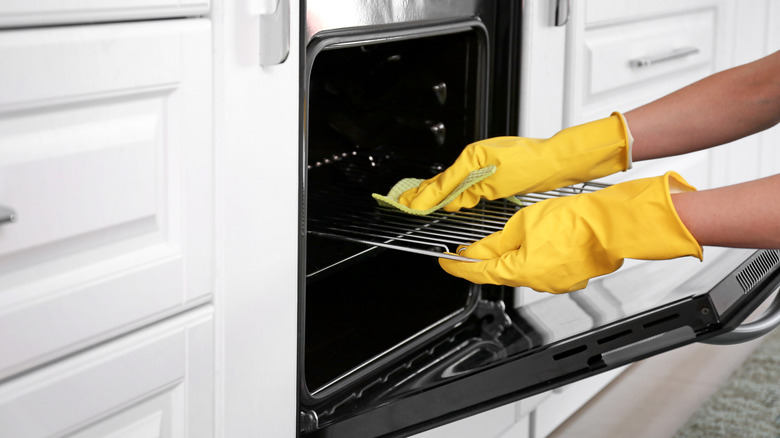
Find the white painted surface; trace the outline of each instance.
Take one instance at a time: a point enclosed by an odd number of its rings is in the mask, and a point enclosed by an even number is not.
[[[555,2],[543,0],[530,0],[525,2],[524,9],[521,47],[520,112],[519,135],[527,137],[544,138],[551,136],[563,128],[564,89],[562,85],[564,80],[566,56],[565,47],[567,28],[554,26],[552,20]]]
[[[0,352],[0,379],[208,300],[213,292],[213,198],[210,24],[204,19],[4,31],[0,33],[0,203],[16,210],[19,222],[0,227]]]
[[[614,9],[601,21],[590,16],[593,8],[605,8],[605,1],[574,2],[567,38],[566,92],[565,96],[564,125],[570,126],[605,117],[614,111],[627,111],[656,99],[730,65],[728,56],[733,38],[733,24],[728,18],[733,12],[732,3],[727,0],[698,0],[679,2],[665,10],[658,7],[659,2],[612,2]],[[630,60],[665,54],[684,47],[691,47],[700,50],[697,54],[645,67],[635,68],[630,66]],[[625,15],[617,15],[615,11],[626,9]],[[648,9],[644,15],[637,12]],[[605,15],[602,10],[597,16]]]
[[[3,0],[0,4],[0,28],[7,27],[23,27],[47,25],[132,20],[173,17],[189,17],[208,13],[210,5],[210,0],[81,0],[77,1],[67,0]]]
[[[297,409],[297,265],[299,169],[299,6],[297,1],[290,4],[291,52],[284,64],[270,67],[259,67],[259,18],[252,14],[252,1],[223,1],[214,5],[216,105],[216,121],[218,276],[217,297],[219,382],[221,390],[218,396],[220,435],[226,437],[292,437],[296,435]]]
[[[142,331],[110,344],[102,346],[0,385],[0,428],[4,436],[32,438],[69,435],[75,438],[93,438],[110,436],[115,438],[198,437],[213,436],[213,336],[213,312],[211,307],[205,307],[181,317]]]

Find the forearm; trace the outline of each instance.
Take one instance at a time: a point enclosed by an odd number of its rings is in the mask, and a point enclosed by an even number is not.
[[[625,113],[625,117],[634,139],[632,156],[634,161],[682,154],[723,144],[759,132],[780,122],[780,51],[759,60],[715,74],[646,105]]]
[[[708,190],[672,194],[673,203],[682,221],[701,245],[754,248],[780,248],[780,174],[769,177],[735,185]]]

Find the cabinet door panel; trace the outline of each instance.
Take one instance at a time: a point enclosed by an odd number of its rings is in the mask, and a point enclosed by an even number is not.
[[[202,437],[213,435],[213,355],[212,309],[207,307],[181,317],[34,372],[0,386],[0,428],[4,436],[34,438],[38,437],[69,436],[76,438],[109,437],[113,438]]]
[[[209,10],[210,0],[84,0],[74,1],[52,0],[4,0],[0,5],[0,27],[12,27],[107,21],[118,21],[134,19],[155,18],[201,15],[206,14]]]
[[[179,20],[0,32],[0,166],[0,204],[16,210],[18,222],[0,226],[0,351],[12,353],[0,355],[0,379],[208,300],[213,287],[213,181],[211,127],[210,27],[207,20]]]
[[[588,84],[586,103],[591,99],[597,99],[600,94],[619,89],[623,87],[640,86],[671,76],[706,74],[712,71],[716,13],[712,10],[703,10],[671,17],[665,17],[589,31],[585,43],[589,61],[586,74],[590,80]],[[641,65],[642,60],[649,64]]]
[[[574,3],[568,37],[568,56],[565,104],[565,125],[573,125],[604,117],[615,111],[626,111],[661,97],[726,67],[733,28],[730,21],[722,19],[733,13],[732,3],[725,0],[695,0],[688,2],[626,2],[610,0]]]

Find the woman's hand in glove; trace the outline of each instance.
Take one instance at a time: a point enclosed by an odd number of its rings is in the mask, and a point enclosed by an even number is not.
[[[487,283],[511,286],[527,286],[539,291],[563,293],[584,288],[590,279],[618,270],[625,258],[653,260],[669,259],[684,256],[702,257],[702,248],[678,217],[671,200],[670,192],[696,190],[675,173],[670,172],[662,176],[625,182],[591,193],[547,200],[521,209],[506,224],[503,230],[459,250],[459,254],[471,258],[485,260],[480,262],[461,262],[440,258],[440,265],[451,274],[481,284]]]
[[[405,191],[398,201],[405,206],[420,210],[426,210],[440,203],[473,171],[492,165],[497,166],[494,174],[472,186],[443,208],[448,211],[456,211],[464,207],[471,207],[477,204],[481,198],[497,199],[519,194],[545,191],[602,177],[631,167],[631,138],[622,115],[616,112],[610,117],[565,129],[546,140],[517,137],[497,137],[484,140],[468,145],[453,164],[443,172],[424,182],[418,187]]]

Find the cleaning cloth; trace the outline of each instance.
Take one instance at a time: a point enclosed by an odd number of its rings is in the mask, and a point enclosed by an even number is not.
[[[439,203],[431,208],[423,210],[413,209],[398,202],[399,197],[407,190],[417,187],[425,180],[416,178],[404,178],[395,184],[387,195],[382,195],[374,193],[372,196],[381,206],[392,207],[409,214],[425,216],[430,214],[442,208],[451,202],[458,196],[470,187],[496,173],[496,165],[489,165],[489,166],[470,172],[458,186]],[[520,201],[514,197],[505,198],[518,205],[523,205]]]

